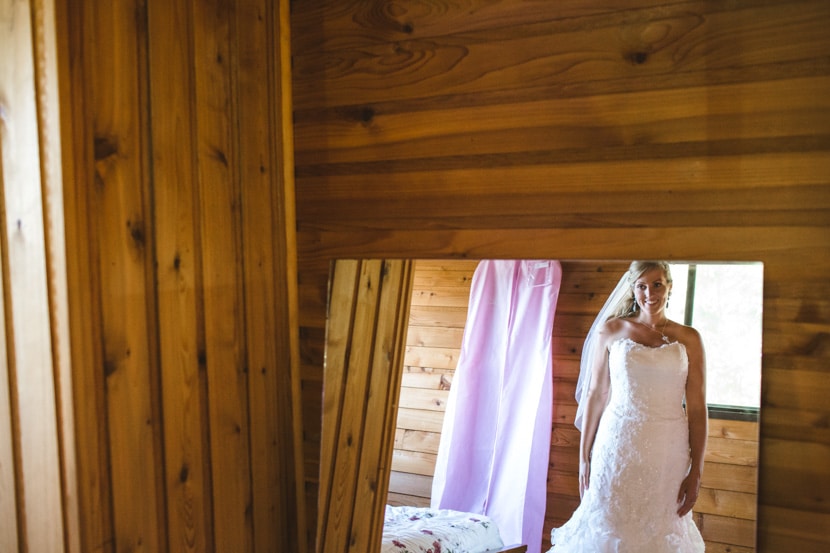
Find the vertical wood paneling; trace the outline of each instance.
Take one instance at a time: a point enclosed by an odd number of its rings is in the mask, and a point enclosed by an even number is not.
[[[382,515],[384,511],[388,489],[388,475],[390,470],[402,371],[412,278],[412,261],[397,260],[384,263],[381,283],[382,287],[376,323],[368,396],[365,402],[367,426],[361,448],[361,465],[357,475],[357,487],[354,506],[370,506],[371,517],[360,519],[361,525],[353,532],[350,547],[351,551],[376,551],[381,540],[383,529]]]
[[[61,551],[65,550],[63,494],[59,440],[61,430],[56,375],[53,358],[44,206],[42,194],[45,178],[43,172],[53,167],[45,160],[37,110],[47,108],[38,87],[36,75],[44,59],[35,59],[34,43],[43,44],[43,37],[33,37],[33,32],[44,31],[39,27],[33,30],[33,10],[28,2],[2,2],[0,9],[4,31],[0,40],[0,126],[0,176],[2,279],[4,330],[4,384],[0,402],[0,424],[10,431],[3,440],[1,484],[8,495],[2,501],[2,509],[12,527],[0,531],[0,543],[33,551]],[[7,480],[13,469],[16,482]]]
[[[73,408],[76,427],[78,498],[80,517],[80,547],[83,552],[99,548],[107,552],[115,551],[112,500],[107,431],[105,412],[105,376],[103,368],[100,279],[97,268],[99,243],[91,238],[97,225],[96,211],[89,200],[88,182],[92,181],[95,145],[92,125],[86,122],[92,109],[90,95],[86,92],[91,59],[83,44],[90,37],[94,24],[91,10],[58,2],[58,20],[65,45],[64,56],[59,58],[59,72],[61,79],[62,160],[64,171],[64,207],[67,250],[74,253],[67,258],[67,275],[71,348]]]
[[[64,3],[69,52],[62,65],[68,85],[62,99],[72,113],[68,149],[76,160],[67,207],[68,248],[77,248],[79,259],[70,263],[70,306],[78,429],[82,550],[179,552],[305,550],[304,498],[296,493],[304,483],[298,445],[299,382],[292,379],[298,357],[291,131],[282,123],[291,106],[285,63],[288,58],[287,2],[267,3],[256,0],[204,3],[182,0],[110,5]]]
[[[95,162],[94,169],[95,189],[91,200],[94,225],[92,232],[99,237],[98,270],[101,283],[101,313],[106,412],[116,550],[149,551],[164,548],[165,530],[163,510],[162,475],[158,462],[161,451],[161,415],[155,395],[158,391],[158,368],[155,347],[154,281],[150,278],[153,268],[153,239],[147,154],[148,140],[146,103],[146,27],[135,25],[147,15],[136,2],[113,4],[98,3],[92,8],[93,47],[88,49],[89,63],[98,69],[88,77],[91,104],[95,106],[93,133]]]
[[[356,509],[355,500],[366,413],[364,407],[368,399],[374,336],[374,332],[368,335],[362,334],[368,329],[374,330],[380,289],[382,260],[367,263],[349,262],[341,267],[340,261],[335,264],[333,279],[333,294],[348,293],[347,301],[353,302],[353,306],[343,312],[348,321],[345,337],[334,336],[336,347],[331,349],[334,355],[330,362],[326,358],[326,370],[332,380],[342,378],[342,385],[336,389],[331,412],[338,422],[333,441],[331,471],[331,490],[328,497],[326,524],[322,535],[325,539],[319,545],[318,551],[348,551],[352,540],[357,537],[363,540],[364,536],[354,536],[352,527],[355,523]],[[337,273],[346,273],[344,286],[338,285],[338,280],[344,277]],[[366,341],[352,344],[352,336]],[[321,471],[328,468],[321,465]]]
[[[310,537],[316,528],[308,522],[306,494],[304,434],[303,412],[304,414],[300,338],[299,279],[298,262],[295,181],[295,137],[293,127],[293,101],[290,3],[285,1],[267,3],[275,9],[271,14],[272,29],[270,34],[274,61],[268,66],[276,69],[273,77],[274,85],[268,97],[277,104],[273,117],[274,162],[278,170],[277,186],[272,188],[275,193],[275,212],[281,224],[274,238],[274,259],[280,263],[278,283],[283,280],[279,287],[277,312],[281,314],[277,323],[277,329],[282,337],[283,351],[288,353],[288,366],[283,366],[281,371],[290,382],[284,389],[282,405],[284,410],[290,410],[290,437],[282,432],[283,440],[291,440],[292,447],[281,448],[285,455],[291,455],[291,463],[286,462],[287,475],[282,478],[294,486],[293,493],[280,494],[285,510],[282,515],[293,529],[287,529],[282,541],[294,547],[300,553],[309,550]],[[290,396],[290,406],[285,406],[285,395]]]
[[[238,112],[234,74],[237,61],[235,47],[234,6],[225,2],[193,2],[194,41],[195,107],[200,116],[197,132],[198,188],[198,223],[201,238],[205,347],[210,425],[210,450],[213,487],[214,529],[217,550],[252,551],[252,530],[248,507],[251,501],[247,367],[244,356],[244,308],[242,302],[242,260],[240,238],[240,211],[237,122]]]
[[[7,343],[6,320],[5,316],[0,319],[0,356],[3,378],[0,378],[0,516],[4,522],[0,534],[0,549],[4,551],[14,551],[18,546],[19,537],[18,532],[17,498],[15,466],[14,438],[15,434],[12,416],[13,406],[11,401],[12,397],[8,375],[11,367],[9,361]],[[0,312],[6,314],[5,297],[5,292],[0,297]],[[2,170],[2,156],[0,156],[0,184],[5,185],[4,174]],[[6,260],[4,249],[0,242],[0,259]],[[2,133],[0,135],[0,150],[3,145]]]
[[[270,48],[272,44],[288,40],[287,4],[252,0],[239,3],[236,15],[238,43],[238,113],[243,252],[244,256],[248,390],[250,405],[251,476],[254,483],[252,517],[255,551],[302,550],[297,536],[300,528],[305,532],[304,511],[296,507],[303,479],[295,476],[295,468],[302,470],[302,458],[297,452],[301,444],[299,430],[299,405],[293,406],[292,395],[299,392],[299,381],[295,385],[292,365],[298,364],[297,328],[285,323],[296,318],[297,278],[285,276],[296,274],[295,224],[293,198],[285,184],[293,179],[291,126],[285,123],[291,101],[287,78],[288,48]]]
[[[67,51],[66,35],[63,28],[64,24],[54,2],[41,0],[33,3],[33,16],[36,83],[38,91],[38,128],[40,140],[43,204],[45,228],[47,273],[52,348],[59,423],[58,443],[60,452],[63,515],[65,548],[70,553],[81,553],[76,448],[70,336],[64,206],[64,169],[62,163],[60,92],[60,82],[67,75],[59,73],[58,53]]]
[[[357,305],[355,299],[358,282],[357,262],[343,261],[332,267],[332,283],[329,301],[333,313],[339,313],[338,317],[331,319],[327,325],[324,345],[325,353],[325,363],[323,367],[326,389],[322,395],[322,413],[338,413],[344,400],[347,373],[343,371],[331,371],[327,379],[325,375],[327,369],[333,367],[347,367],[348,341],[352,329],[355,309]],[[325,529],[329,527],[329,516],[338,516],[339,511],[328,511],[327,506],[336,499],[332,496],[336,491],[332,486],[333,471],[321,466],[319,472],[319,504],[323,506],[317,521],[318,551],[322,549]],[[333,461],[340,453],[338,446],[341,418],[334,416],[334,423],[323,428],[320,437],[320,458]]]
[[[235,29],[245,31],[238,34],[238,92],[239,157],[241,196],[242,249],[244,269],[246,366],[248,375],[247,389],[251,413],[261,413],[259,417],[250,417],[251,476],[253,484],[251,489],[253,541],[252,548],[255,552],[276,549],[278,536],[286,535],[285,518],[278,515],[281,497],[294,498],[292,490],[284,484],[288,475],[285,458],[280,456],[281,426],[285,424],[285,403],[281,400],[279,389],[285,389],[286,380],[282,380],[281,361],[288,359],[288,349],[276,347],[288,344],[287,339],[267,336],[265,330],[275,328],[275,297],[278,293],[276,268],[282,263],[273,256],[273,246],[265,237],[278,236],[276,225],[279,219],[274,217],[274,203],[270,189],[272,175],[276,174],[267,126],[256,124],[262,115],[271,111],[267,96],[273,82],[258,73],[261,66],[256,63],[257,54],[268,49],[270,13],[260,2],[241,2],[235,18]],[[278,348],[286,353],[279,359]]]
[[[0,241],[0,257],[3,287],[0,296],[0,306],[3,317],[0,323],[0,352],[3,370],[0,376],[0,492],[0,515],[6,523],[0,530],[0,548],[11,551],[17,548],[20,537],[17,507],[18,501],[15,450],[16,432],[13,414],[17,407],[13,403],[13,375],[14,365],[9,355],[6,302],[7,258],[5,240]],[[11,118],[6,89],[13,81],[12,77],[31,61],[31,54],[22,46],[19,36],[22,30],[25,39],[25,27],[21,30],[26,12],[15,9],[11,2],[0,3],[0,10],[16,32],[5,33],[0,39],[3,53],[15,52],[14,58],[2,58],[2,91],[0,127],[0,192],[15,185],[3,166],[11,152],[6,153],[16,144],[10,140],[15,136],[9,132],[9,122],[16,124]],[[5,236],[5,222],[0,220],[3,229],[0,236]],[[32,83],[22,82],[18,87],[23,88]],[[13,101],[19,92],[11,91]]]
[[[333,312],[327,340],[325,370],[331,385],[324,393],[324,417],[334,423],[323,428],[322,448],[330,456],[320,470],[321,494],[320,540],[317,544],[317,552],[351,551],[370,552],[379,550],[382,527],[382,517],[386,496],[404,347],[408,299],[411,292],[411,262],[372,260],[366,262],[343,260],[335,263],[332,279],[331,302],[341,308]]]
[[[153,194],[156,241],[156,275],[158,292],[159,356],[162,368],[161,381],[165,453],[166,515],[169,550],[201,552],[214,550],[210,466],[205,452],[208,440],[206,382],[204,371],[204,332],[199,322],[203,307],[197,291],[201,288],[200,253],[198,246],[197,169],[194,156],[195,108],[192,103],[193,79],[191,64],[193,44],[190,25],[191,15],[189,2],[154,3],[148,10],[148,31],[155,39],[149,43],[151,119],[153,123],[152,159],[154,190]]]

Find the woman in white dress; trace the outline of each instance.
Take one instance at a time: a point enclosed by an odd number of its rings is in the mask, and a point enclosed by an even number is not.
[[[550,553],[700,553],[705,545],[690,515],[700,489],[708,422],[705,392],[705,358],[701,338],[694,328],[669,320],[665,311],[673,282],[667,262],[633,262],[593,326],[585,345],[577,394],[579,402],[576,424],[581,431],[579,479],[581,503],[567,524],[552,530]]]

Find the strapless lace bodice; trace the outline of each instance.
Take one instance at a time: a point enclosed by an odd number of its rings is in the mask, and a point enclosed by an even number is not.
[[[615,341],[610,348],[609,358],[611,385],[611,395],[608,408],[615,416],[637,420],[670,420],[685,418],[682,406],[688,369],[688,361],[685,348],[678,342],[655,347],[645,346],[626,338]]]

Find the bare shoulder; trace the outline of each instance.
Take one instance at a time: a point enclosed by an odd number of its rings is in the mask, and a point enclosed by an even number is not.
[[[686,346],[687,350],[698,351],[702,353],[703,349],[702,339],[699,332],[694,327],[677,323],[676,322],[672,332],[675,340],[681,342]]]
[[[600,343],[606,348],[617,339],[627,336],[626,328],[628,323],[624,319],[618,318],[611,318],[598,327],[598,334]]]
[[[689,341],[693,342],[698,341],[702,341],[699,333],[694,327],[678,323],[674,323],[673,333],[675,334],[678,340],[683,341]]]

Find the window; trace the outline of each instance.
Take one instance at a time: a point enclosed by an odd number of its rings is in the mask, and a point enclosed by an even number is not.
[[[746,413],[756,416],[760,405],[761,352],[763,289],[763,265],[759,263],[731,263],[725,264],[699,263],[695,264],[671,264],[673,282],[672,293],[667,310],[670,319],[694,326],[701,334],[706,352],[707,374],[707,401],[714,416]]]

